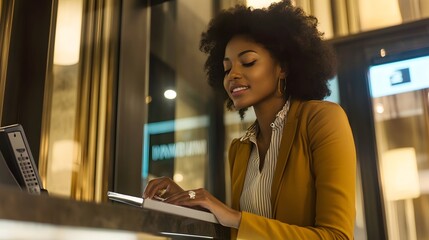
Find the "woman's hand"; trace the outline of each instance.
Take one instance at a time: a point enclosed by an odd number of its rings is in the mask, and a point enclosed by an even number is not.
[[[143,198],[157,199],[168,203],[198,209],[202,208],[208,210],[214,214],[219,222],[221,224],[228,227],[238,228],[241,220],[241,212],[232,209],[217,199],[206,190],[203,188],[189,191],[185,191],[171,179],[167,177],[161,177],[149,181],[143,194]]]
[[[151,180],[150,180],[145,189],[143,194],[143,198],[148,198],[152,199],[153,198],[159,200],[163,200],[175,194],[182,192],[184,192],[184,190],[171,179],[167,177],[162,177]]]
[[[201,207],[208,210],[214,214],[221,225],[234,228],[238,228],[241,220],[241,212],[235,210],[229,207],[217,199],[206,190],[201,188],[196,190],[186,191],[181,191],[167,198],[164,202],[188,207],[195,208]]]

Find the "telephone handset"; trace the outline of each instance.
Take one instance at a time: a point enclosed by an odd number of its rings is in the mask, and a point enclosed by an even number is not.
[[[0,127],[0,149],[4,159],[10,171],[14,176],[21,188],[32,194],[39,194],[46,191],[43,188],[35,162],[22,126],[18,124],[8,126]]]

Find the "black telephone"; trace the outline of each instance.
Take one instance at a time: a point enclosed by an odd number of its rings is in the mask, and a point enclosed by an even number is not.
[[[15,124],[10,126],[0,127],[0,161],[3,161],[0,164],[1,183],[10,185],[17,184],[22,189],[32,194],[36,194],[47,193],[43,188],[36,165],[33,158],[23,127],[19,124]]]

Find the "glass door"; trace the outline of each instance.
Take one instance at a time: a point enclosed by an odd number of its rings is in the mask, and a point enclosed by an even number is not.
[[[369,70],[369,77],[373,111],[381,184],[384,199],[386,220],[389,240],[404,240],[429,239],[429,186],[429,88],[429,56],[421,56],[416,58],[402,59],[397,61],[371,66]]]

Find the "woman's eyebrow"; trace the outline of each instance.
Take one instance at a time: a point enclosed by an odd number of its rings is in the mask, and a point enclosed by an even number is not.
[[[251,52],[256,53],[256,51],[252,50],[246,50],[241,52],[238,54],[238,58],[239,57],[247,53]]]
[[[252,50],[245,50],[241,52],[238,54],[238,57],[240,57],[245,54],[250,52],[257,53],[256,51]],[[229,61],[231,60],[227,57],[226,57],[222,60],[225,61]]]

